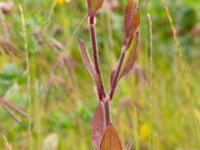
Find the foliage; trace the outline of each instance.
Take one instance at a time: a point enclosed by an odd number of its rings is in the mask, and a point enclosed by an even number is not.
[[[77,149],[84,150],[93,149],[91,138],[91,124],[96,107],[99,103],[94,86],[81,60],[81,56],[79,52],[76,37],[84,40],[88,50],[92,49],[89,45],[89,41],[86,10],[87,6],[85,0],[74,1],[70,0],[63,1],[37,0],[19,0],[13,1],[1,0],[0,5],[0,97],[0,149],[42,149],[47,147],[61,149]],[[174,38],[171,26],[162,0],[156,1],[140,0],[139,4],[141,15],[140,24],[139,53],[134,66],[127,77],[121,80],[110,105],[111,109],[112,124],[117,131],[124,149],[151,149],[155,150],[186,149],[200,149],[200,125],[199,80],[200,76],[199,67],[199,50],[200,44],[199,31],[200,5],[199,0],[171,1],[165,1],[173,22],[173,25],[177,32],[176,36],[180,44],[178,48]],[[123,43],[122,38],[124,34],[124,16],[127,0],[104,0],[103,4],[96,14],[98,18],[96,28],[98,40],[99,58],[106,92],[110,86],[110,72],[115,65],[121,53],[120,48]],[[15,111],[16,106],[28,115],[26,117]],[[151,16],[152,27],[150,25],[147,14]],[[5,43],[13,48],[5,49]],[[2,103],[2,98],[7,100],[8,104]],[[181,49],[182,57],[177,53]],[[132,52],[128,50],[127,57]],[[23,12],[19,10],[22,5]],[[92,56],[89,50],[88,55]],[[13,108],[7,105],[12,104]]]

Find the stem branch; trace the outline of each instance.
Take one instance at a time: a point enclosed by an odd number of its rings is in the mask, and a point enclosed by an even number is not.
[[[116,72],[114,76],[114,78],[112,84],[111,90],[110,90],[109,95],[110,101],[112,99],[114,92],[115,91],[118,80],[119,75],[123,62],[125,57],[126,51],[123,47],[122,50],[117,66],[116,71]]]
[[[105,89],[103,83],[100,67],[99,63],[98,52],[96,36],[95,27],[95,17],[89,17],[89,22],[90,34],[92,47],[93,53],[94,64],[96,73],[99,75],[100,79],[100,90],[102,91],[98,91],[100,101],[103,101],[102,105],[103,105],[105,121],[105,125],[108,126],[111,121],[110,117],[110,113],[109,100],[105,97],[107,97],[105,91]]]
[[[98,91],[100,101],[104,101],[102,100],[106,97],[105,90],[103,83],[101,72],[99,63],[98,54],[97,42],[96,38],[95,25],[95,17],[89,17],[89,23],[90,33],[92,48],[93,52],[93,56],[95,68],[96,73],[99,75],[100,79],[100,84],[99,82],[101,89],[101,91]]]

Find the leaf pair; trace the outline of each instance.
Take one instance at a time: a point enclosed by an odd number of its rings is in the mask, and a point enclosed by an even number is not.
[[[102,89],[100,75],[98,74],[97,73],[93,64],[92,63],[88,53],[88,51],[86,47],[84,42],[82,40],[78,39],[79,46],[82,58],[84,63],[86,67],[90,73],[96,85],[99,97],[101,98],[99,99],[102,99],[103,91],[103,87]]]
[[[88,14],[90,17],[94,17],[95,16],[97,11],[98,11],[99,7],[100,9],[103,3],[103,0],[87,0],[88,10]]]
[[[137,53],[138,42],[139,38],[139,34],[138,30],[140,23],[140,14],[138,6],[137,1],[133,0],[128,0],[128,3],[126,7],[125,16],[125,25],[124,42],[122,48],[122,50],[117,66],[112,70],[110,80],[111,89],[109,97],[110,95],[111,99],[113,95],[118,82],[119,82],[119,80],[129,73],[133,66],[136,59]],[[126,61],[127,62],[124,62],[125,56],[127,52],[127,50],[130,50],[129,55]]]
[[[94,147],[95,145],[96,150],[122,150],[122,146],[118,135],[115,129],[111,123],[106,127],[104,115],[103,105],[100,101],[97,107],[93,118],[92,125],[92,140]]]

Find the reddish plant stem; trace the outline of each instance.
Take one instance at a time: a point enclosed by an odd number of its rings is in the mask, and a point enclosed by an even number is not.
[[[116,70],[116,73],[115,73],[111,88],[110,92],[109,93],[109,100],[112,100],[114,92],[115,92],[116,86],[118,81],[118,77],[123,63],[125,57],[126,51],[123,47],[122,52],[119,59]]]
[[[98,54],[97,42],[96,38],[95,25],[95,17],[91,16],[93,17],[89,17],[89,22],[90,34],[92,46],[93,52],[93,56],[95,68],[97,74],[99,75],[100,79],[100,91],[98,91],[100,101],[104,101],[103,100],[106,96],[105,89],[103,83],[101,72],[99,63]]]
[[[95,27],[95,17],[89,17],[89,21],[90,33],[91,40],[93,52],[93,56],[95,68],[97,74],[99,75],[100,79],[100,85],[101,91],[98,91],[99,96],[100,101],[104,101],[103,102],[104,113],[106,126],[108,126],[111,121],[110,116],[110,111],[109,102],[106,97],[105,89],[103,83],[100,67],[99,63],[98,52],[96,36]]]
[[[105,120],[106,127],[111,123],[110,114],[110,110],[109,101],[107,101],[103,103],[104,112]]]

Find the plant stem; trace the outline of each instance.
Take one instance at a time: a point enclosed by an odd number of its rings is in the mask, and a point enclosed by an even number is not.
[[[109,100],[106,95],[105,90],[103,83],[100,67],[99,63],[98,52],[96,36],[95,27],[95,17],[89,17],[89,22],[90,34],[92,46],[93,52],[93,56],[95,68],[96,73],[99,75],[100,79],[100,84],[99,82],[101,90],[102,91],[98,91],[99,96],[99,100],[102,101],[103,101],[103,105],[105,121],[105,125],[108,126],[111,121],[110,117],[110,113]]]
[[[104,113],[105,121],[107,127],[109,125],[111,121],[110,116],[110,110],[109,101],[107,101],[103,103]]]
[[[104,101],[102,100],[106,97],[104,85],[103,84],[101,72],[99,63],[98,54],[97,42],[96,38],[95,25],[95,17],[89,17],[89,23],[90,33],[91,41],[93,52],[93,56],[95,68],[96,73],[99,75],[100,79],[100,84],[99,82],[101,89],[101,91],[98,91],[100,101]]]
[[[24,46],[25,52],[26,50],[25,57],[26,64],[27,80],[27,87],[28,93],[27,97],[28,105],[28,116],[29,114],[28,121],[28,149],[31,150],[32,140],[32,130],[31,126],[32,122],[32,101],[31,92],[32,94],[31,88],[31,84],[32,78],[31,80],[30,65],[30,57],[28,43],[27,38],[28,40],[27,33],[26,22],[25,15],[23,7],[23,4],[21,3],[19,3],[19,8],[21,16],[22,30],[23,34]]]
[[[110,101],[112,99],[114,92],[115,91],[118,80],[118,78],[123,62],[125,57],[126,51],[126,49],[125,51],[123,47],[122,50],[117,66],[116,71],[116,72],[114,76],[114,78],[112,84],[111,91],[110,89],[109,95]]]

